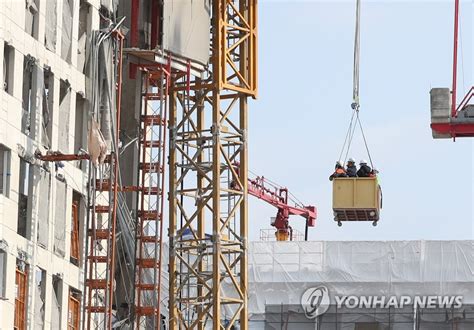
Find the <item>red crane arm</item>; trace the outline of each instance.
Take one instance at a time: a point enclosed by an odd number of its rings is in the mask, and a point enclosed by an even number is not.
[[[315,206],[291,206],[288,202],[288,189],[279,187],[266,185],[266,180],[262,177],[258,177],[255,179],[248,179],[248,186],[247,190],[249,194],[258,198],[276,207],[278,210],[275,220],[272,224],[283,237],[292,237],[292,229],[289,223],[289,216],[294,215],[303,216],[306,220],[306,225],[311,227],[315,226],[317,214]]]
[[[317,212],[315,206],[289,205],[289,193],[287,188],[280,187],[265,181],[265,177],[257,177],[254,179],[248,178],[248,182],[247,193],[272,205],[278,209],[277,215],[274,222],[272,224],[277,230],[277,240],[283,240],[292,239],[292,229],[289,225],[289,216],[294,215],[303,216],[306,220],[306,227],[314,227],[316,222]],[[235,181],[231,181],[231,189],[239,189]],[[238,163],[236,163],[236,172],[238,176]]]

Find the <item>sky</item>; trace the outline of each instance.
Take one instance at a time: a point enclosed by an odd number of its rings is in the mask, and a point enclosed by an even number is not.
[[[283,1],[259,0],[259,96],[249,104],[249,169],[285,186],[304,203],[318,207],[317,225],[309,231],[309,240],[442,240],[473,239],[474,139],[435,140],[431,137],[429,92],[432,87],[450,87],[452,78],[453,1],[362,1],[361,20],[360,115],[375,166],[379,170],[384,199],[381,220],[376,228],[370,222],[346,223],[339,228],[332,215],[332,185],[328,179],[339,156],[351,115],[355,1]],[[460,99],[473,84],[473,1],[462,1],[458,91]],[[276,215],[276,209],[250,196],[249,216],[250,240],[259,240],[260,229],[270,228],[270,218]],[[367,157],[361,136],[357,132],[349,155],[359,160]],[[304,232],[304,218],[291,217],[291,226]]]

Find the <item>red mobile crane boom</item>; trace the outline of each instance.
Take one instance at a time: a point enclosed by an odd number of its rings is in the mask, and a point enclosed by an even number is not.
[[[276,228],[276,233],[275,233],[277,241],[281,241],[292,240],[292,228],[289,224],[289,216],[296,215],[300,216],[306,219],[306,223],[305,240],[307,240],[307,231],[308,227],[314,227],[316,222],[317,212],[315,206],[309,206],[299,205],[295,202],[294,206],[290,205],[291,200],[289,196],[290,194],[288,189],[271,183],[263,177],[258,176],[254,179],[249,178],[247,192],[251,195],[272,205],[278,209],[275,219],[272,223],[272,226]],[[235,189],[237,185],[233,184],[231,186]]]

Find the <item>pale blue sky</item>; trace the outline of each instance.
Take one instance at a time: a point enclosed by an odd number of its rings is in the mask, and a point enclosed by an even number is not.
[[[250,169],[284,185],[304,202],[318,206],[319,215],[316,227],[310,229],[310,240],[473,239],[473,140],[433,140],[429,126],[429,92],[431,87],[451,87],[452,72],[453,1],[362,1],[360,90],[361,96],[361,115],[374,162],[380,171],[384,196],[384,207],[379,224],[376,228],[369,223],[347,223],[341,228],[333,221],[331,205],[331,184],[328,177],[339,154],[351,115],[353,49],[355,1],[261,1],[259,7],[259,99],[250,103],[249,129]],[[459,86],[464,91],[473,84],[472,64],[473,12],[472,1],[462,1],[462,51]],[[250,196],[250,240],[258,240],[261,228],[270,228],[269,221],[277,210]],[[350,154],[358,159],[367,158],[359,135]],[[292,225],[302,231],[302,218],[293,217]]]

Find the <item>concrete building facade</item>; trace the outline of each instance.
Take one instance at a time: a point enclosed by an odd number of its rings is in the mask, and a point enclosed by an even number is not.
[[[87,147],[87,114],[85,110],[86,70],[86,39],[89,31],[100,27],[100,0],[33,0],[29,1],[5,0],[0,3],[0,73],[2,80],[0,95],[0,329],[51,329],[76,328],[80,326],[81,300],[84,281],[83,265],[84,233],[86,213],[86,164],[79,161],[64,163],[48,163],[38,161],[34,156],[35,152],[60,151],[64,153],[75,153]]]

